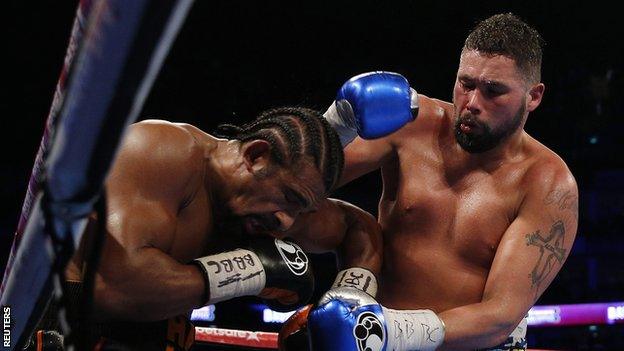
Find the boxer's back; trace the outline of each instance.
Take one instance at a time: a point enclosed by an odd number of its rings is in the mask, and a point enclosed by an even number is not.
[[[524,144],[515,156],[484,164],[460,149],[453,134],[453,107],[449,104],[425,98],[427,102],[422,108],[419,119],[396,135],[395,156],[382,167],[384,191],[380,204],[380,222],[384,231],[384,258],[380,299],[385,306],[402,309],[431,308],[438,312],[459,306],[481,301],[489,269],[502,235],[514,219],[523,198],[527,172],[545,159],[557,157],[523,131]]]

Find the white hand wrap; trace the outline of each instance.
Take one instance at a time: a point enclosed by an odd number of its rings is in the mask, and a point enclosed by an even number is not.
[[[199,258],[194,261],[203,269],[207,279],[207,283],[209,300],[207,303],[214,303],[240,296],[257,295],[264,289],[266,282],[266,274],[263,266],[258,257],[254,252],[242,249]]]
[[[432,310],[396,310],[382,307],[388,335],[387,351],[397,351],[420,350],[427,351],[434,350],[441,345],[444,339],[445,331],[444,323]]]
[[[365,292],[373,297],[376,297],[378,287],[376,278],[373,273],[366,269],[357,267],[352,267],[338,272],[337,276],[331,288],[331,289],[339,287],[353,287]]]
[[[347,146],[357,135],[357,122],[356,122],[353,110],[350,104],[345,100],[343,100],[339,103],[333,102],[323,116],[335,130],[339,137],[343,148]]]
[[[414,89],[410,87],[410,108],[413,110],[418,110],[419,108],[418,99],[418,95],[415,89]]]

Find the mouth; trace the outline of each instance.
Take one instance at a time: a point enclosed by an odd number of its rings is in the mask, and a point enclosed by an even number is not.
[[[261,234],[269,232],[276,230],[277,226],[275,223],[268,223],[270,222],[268,218],[264,218],[264,216],[254,215],[247,215],[244,220],[244,225],[245,231],[251,234]]]
[[[460,128],[462,132],[467,133],[471,132],[474,129],[475,125],[471,123],[460,123]]]
[[[244,227],[246,232],[250,234],[257,234],[262,233],[267,231],[266,227],[259,219],[252,217],[247,217],[244,221]]]
[[[478,128],[479,128],[479,124],[474,121],[475,120],[469,119],[461,119],[459,125],[459,129],[464,133],[469,133],[473,131]]]

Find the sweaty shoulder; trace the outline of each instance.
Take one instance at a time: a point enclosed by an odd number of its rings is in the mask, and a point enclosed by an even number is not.
[[[182,194],[187,193],[189,183],[203,168],[204,150],[187,125],[173,123],[161,120],[146,120],[131,125],[126,134],[114,166],[111,172],[111,181],[131,185],[139,185],[144,194],[156,193],[177,198]]]
[[[125,138],[122,151],[132,154],[141,158],[158,162],[165,161],[171,162],[174,164],[182,164],[203,156],[201,144],[199,143],[192,126],[186,124],[174,123],[162,120],[146,120],[131,125]]]
[[[408,134],[411,136],[422,133],[429,134],[438,130],[452,119],[453,113],[453,104],[437,99],[431,98],[420,93],[418,97],[419,107],[418,114],[415,119],[395,134],[399,140],[403,139]]]
[[[425,124],[432,124],[439,123],[444,119],[452,117],[454,109],[453,104],[448,102],[433,98],[420,94],[419,95],[419,112],[416,120],[421,120]]]
[[[578,192],[576,182],[572,173],[569,169],[564,161],[554,152],[527,134],[525,134],[528,140],[527,150],[530,156],[530,162],[524,177],[523,182],[527,190],[539,193],[547,192],[556,190],[563,191]]]

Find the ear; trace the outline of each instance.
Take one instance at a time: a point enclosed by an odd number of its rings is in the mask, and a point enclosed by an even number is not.
[[[263,140],[254,140],[244,144],[242,148],[242,152],[244,161],[247,168],[251,173],[255,173],[261,171],[269,166],[270,162],[270,145],[267,141]]]
[[[539,83],[531,88],[528,93],[529,97],[527,107],[527,112],[531,112],[537,108],[540,104],[545,90],[545,86],[543,83]]]

